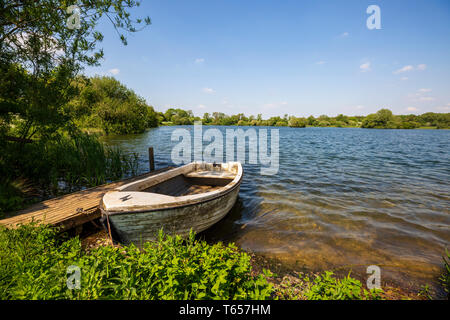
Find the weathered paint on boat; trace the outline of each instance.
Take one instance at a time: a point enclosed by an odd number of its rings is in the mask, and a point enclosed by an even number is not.
[[[231,162],[224,164],[212,164],[195,162],[184,166],[170,170],[164,173],[126,185],[112,192],[105,194],[100,206],[103,216],[108,218],[114,236],[124,243],[133,243],[140,247],[145,242],[156,238],[160,229],[169,234],[177,234],[184,237],[188,235],[191,229],[197,233],[207,229],[222,219],[231,209],[235,203],[238,195],[243,174],[241,164],[237,162]],[[176,197],[148,192],[142,192],[138,190],[148,190],[180,175],[205,177],[219,179],[223,176],[229,178],[231,172],[234,178],[224,186],[216,188],[212,191],[203,193]]]

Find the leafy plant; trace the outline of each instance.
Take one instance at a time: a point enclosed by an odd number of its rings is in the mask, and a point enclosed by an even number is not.
[[[266,276],[270,276],[270,272],[256,277],[251,275],[250,257],[232,244],[226,246],[221,243],[212,245],[196,240],[192,232],[186,241],[178,236],[173,237],[165,235],[161,232],[157,241],[145,243],[142,250],[134,246],[117,247],[107,246],[92,250],[88,253],[84,251],[78,238],[69,239],[57,236],[57,231],[47,226],[38,226],[26,225],[14,230],[0,229],[0,299],[268,299],[273,288],[267,281]],[[67,266],[77,265],[81,271],[81,286],[79,290],[69,290],[66,285],[67,275]]]
[[[331,271],[325,271],[322,275],[318,275],[312,282],[308,277],[303,280],[307,283],[306,289],[303,293],[307,299],[312,300],[351,300],[374,299],[380,299],[379,293],[382,291],[376,289],[372,289],[369,291],[363,288],[360,281],[350,277],[350,275],[342,279],[336,279]]]
[[[440,280],[444,288],[444,290],[447,294],[448,298],[450,298],[450,254],[446,247],[445,251],[446,255],[447,256],[443,256],[444,267],[445,269],[443,274],[441,275]]]
[[[422,285],[420,290],[418,294],[419,297],[423,297],[427,299],[432,300],[431,291],[427,283],[426,285]]]

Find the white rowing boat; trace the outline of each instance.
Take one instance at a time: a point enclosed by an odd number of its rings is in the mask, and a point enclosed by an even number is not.
[[[220,220],[229,212],[235,203],[238,195],[243,174],[242,165],[238,162],[232,162],[217,164],[201,162],[194,162],[183,166],[130,183],[105,194],[100,204],[103,220],[108,222],[113,236],[118,240],[125,243],[133,243],[140,247],[146,241],[155,239],[161,227],[165,233],[186,236],[191,229],[197,233],[207,229]]]

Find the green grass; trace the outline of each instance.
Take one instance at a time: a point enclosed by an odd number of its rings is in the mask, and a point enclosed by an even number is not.
[[[97,136],[78,132],[72,135],[62,134],[53,139],[42,139],[26,145],[20,145],[16,143],[4,143],[0,149],[0,215],[5,212],[14,211],[27,204],[27,195],[17,187],[19,181],[25,180],[35,188],[40,190],[44,198],[63,194],[121,179],[128,176],[135,176],[138,172],[138,153],[126,154],[117,147],[109,147],[100,142]]]
[[[73,136],[63,136],[60,140],[48,142],[45,146],[46,154],[42,154],[41,157],[46,158],[51,167],[44,166],[43,170],[49,173],[42,178],[52,177],[50,181],[54,186],[58,180],[64,182],[69,188],[85,186],[89,187],[98,185],[113,180],[117,180],[127,174],[137,174],[137,153],[130,156],[124,154],[120,149],[108,147],[99,142],[97,136],[85,134],[78,134]]]

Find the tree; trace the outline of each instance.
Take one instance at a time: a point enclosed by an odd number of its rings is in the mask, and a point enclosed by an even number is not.
[[[208,124],[212,122],[212,119],[209,113],[204,113],[202,121],[203,124]]]
[[[362,123],[362,128],[397,128],[399,124],[398,123],[392,113],[389,109],[382,109],[377,112],[378,113],[372,114],[370,114],[366,117],[364,119]]]
[[[317,123],[316,118],[315,120],[314,115],[313,117],[312,115],[308,117],[307,120],[307,124],[311,126],[315,126]]]
[[[288,126],[289,125],[291,127],[297,127],[302,128],[306,127],[307,123],[307,120],[304,118],[297,118],[293,116],[291,116],[289,120]]]
[[[140,133],[150,127],[154,127],[158,125],[157,115],[152,107],[147,105],[144,99],[112,77],[96,77],[89,79],[79,77],[78,82],[79,94],[75,99],[71,100],[67,107],[67,113],[73,113],[72,117],[77,120],[78,126],[89,128],[102,128],[106,134],[113,133],[117,134]]]
[[[347,124],[348,122],[348,117],[343,115],[344,114],[340,114],[336,117],[336,121],[339,122],[344,123],[342,124]]]
[[[135,32],[138,25],[150,25],[150,18],[131,20],[130,9],[139,6],[139,2],[123,0],[81,0],[77,2],[80,24],[75,28],[68,27],[68,17],[67,8],[76,1],[64,1],[56,2],[51,0],[35,1],[11,0],[1,2],[0,7],[0,84],[0,121],[7,129],[14,120],[14,134],[22,138],[29,139],[36,135],[41,138],[49,137],[59,128],[69,126],[71,122],[63,107],[76,93],[75,88],[71,85],[72,81],[85,65],[98,65],[104,51],[97,49],[97,44],[102,41],[103,35],[95,29],[100,19],[106,16],[112,23],[123,43],[127,43],[123,32]]]
[[[87,154],[80,147],[80,142],[93,147],[99,154],[90,153],[88,160],[99,159],[98,171],[87,170],[86,179],[97,178],[108,166],[103,146],[95,137],[81,134],[76,124],[76,112],[82,114],[88,111],[81,108],[75,112],[67,109],[67,105],[77,94],[80,88],[74,80],[85,65],[98,65],[104,51],[96,46],[102,41],[103,35],[95,29],[100,19],[107,18],[113,25],[123,43],[127,43],[124,33],[138,31],[137,26],[150,24],[150,18],[132,20],[130,10],[139,5],[139,2],[128,0],[48,0],[1,0],[0,5],[0,188],[19,176],[38,182],[63,179],[70,185],[70,177],[80,179],[80,170],[68,169],[70,156],[81,159]],[[76,16],[80,15],[80,24],[72,29],[71,14],[67,12],[68,7],[77,4]],[[64,161],[51,161],[51,154],[61,158],[67,154],[54,150],[71,150]],[[20,142],[9,143],[6,139]],[[80,161],[86,168],[86,161]]]

